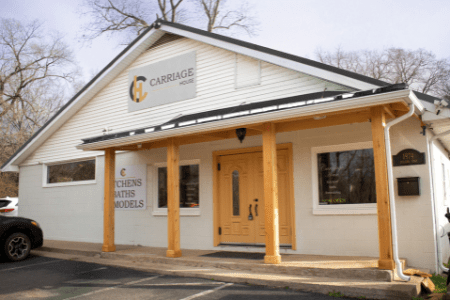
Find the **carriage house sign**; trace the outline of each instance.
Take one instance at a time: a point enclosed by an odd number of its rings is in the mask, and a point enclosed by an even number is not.
[[[196,51],[185,54],[155,63],[139,68],[133,69],[129,71],[128,98],[128,111],[131,112],[143,109],[193,98],[196,96]]]
[[[131,165],[129,166],[121,166],[116,168],[115,181],[115,210],[137,210],[146,209],[146,165]]]
[[[418,151],[414,149],[407,149],[400,151],[398,154],[393,156],[393,166],[399,166],[414,165],[425,164],[425,154]]]

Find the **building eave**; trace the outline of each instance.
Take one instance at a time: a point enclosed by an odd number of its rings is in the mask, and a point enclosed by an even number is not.
[[[240,126],[247,126],[264,122],[274,122],[286,119],[309,116],[322,115],[330,112],[343,111],[358,108],[364,108],[377,105],[388,104],[403,101],[407,104],[414,103],[417,109],[415,113],[420,114],[423,107],[420,102],[410,90],[402,90],[392,92],[343,100],[334,102],[322,103],[304,107],[278,111],[224,120],[216,121],[199,125],[191,126],[169,130],[127,136],[114,139],[91,143],[78,145],[77,149],[88,151],[102,150],[108,148],[117,147],[146,142],[150,142],[175,137],[180,137],[185,135],[205,133],[210,131],[223,130]]]

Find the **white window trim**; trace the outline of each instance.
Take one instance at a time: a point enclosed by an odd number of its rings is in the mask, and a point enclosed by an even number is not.
[[[96,184],[96,179],[92,180],[76,181],[71,182],[53,183],[47,183],[48,170],[48,166],[57,165],[76,162],[83,161],[91,160],[95,160],[95,178],[97,178],[97,168],[98,164],[97,157],[88,157],[86,158],[63,161],[47,163],[43,163],[42,166],[42,186],[45,188],[57,187],[68,186],[85,185],[92,184]]]
[[[255,83],[247,84],[243,85],[239,85],[238,82],[238,54],[239,56],[241,54],[236,53],[235,56],[235,61],[234,80],[235,88],[236,90],[240,89],[244,89],[250,87],[261,85],[261,60],[254,59],[258,61],[258,81]],[[245,56],[243,55],[241,55],[241,56]]]
[[[313,200],[313,215],[352,215],[377,214],[377,204],[343,204],[323,205],[319,205],[318,165],[317,154],[329,152],[344,151],[368,149],[373,149],[373,143],[371,142],[363,142],[316,147],[311,147],[312,165],[312,178]]]
[[[167,208],[159,208],[158,205],[158,168],[163,167],[167,167],[167,162],[163,162],[161,163],[155,163],[154,173],[153,180],[153,206],[152,204],[153,209],[152,214],[155,216],[167,216]],[[195,208],[180,208],[180,216],[197,216],[201,215],[201,206]],[[193,160],[184,160],[179,162],[179,166],[188,165],[192,165],[196,164],[199,165],[199,186],[201,185],[200,180],[200,159],[195,159]],[[199,203],[201,203],[201,199],[199,199]],[[200,196],[200,190],[199,192],[199,198]]]

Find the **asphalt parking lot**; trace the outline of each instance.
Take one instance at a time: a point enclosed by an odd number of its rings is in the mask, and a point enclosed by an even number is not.
[[[246,285],[236,284],[204,279],[169,276],[134,270],[72,260],[67,260],[31,255],[24,262],[12,263],[0,259],[0,299],[146,299],[181,299],[185,300],[194,299],[198,300],[213,299],[275,299],[330,300],[336,298],[324,295],[284,289],[277,289]]]

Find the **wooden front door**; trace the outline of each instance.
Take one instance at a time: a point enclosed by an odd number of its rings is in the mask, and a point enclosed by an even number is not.
[[[219,209],[220,243],[261,244],[265,244],[264,211],[264,195],[263,164],[262,151],[239,154],[233,154],[220,156],[219,160],[220,164],[219,179]],[[279,203],[279,218],[280,244],[291,245],[291,229],[289,199],[290,195],[288,150],[281,149],[277,151]]]

